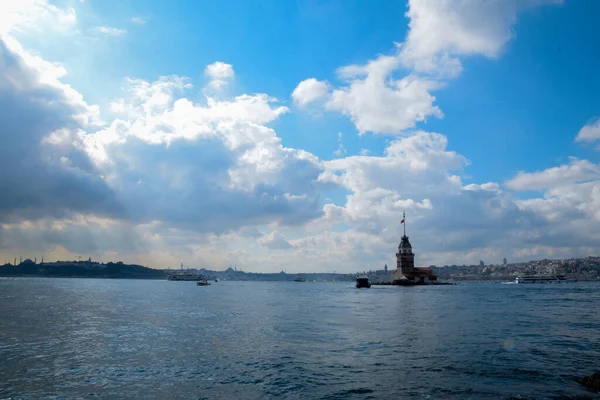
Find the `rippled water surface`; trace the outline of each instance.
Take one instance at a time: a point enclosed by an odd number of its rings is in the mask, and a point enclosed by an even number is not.
[[[66,279],[0,279],[0,398],[22,399],[61,398],[217,399],[258,398],[321,399],[358,399],[407,398],[421,399],[598,398],[596,394],[581,387],[573,379],[600,370],[600,284],[579,283],[552,285],[465,284],[433,287],[379,287],[357,290],[349,283],[245,282],[217,282],[208,287],[197,287],[194,282]]]

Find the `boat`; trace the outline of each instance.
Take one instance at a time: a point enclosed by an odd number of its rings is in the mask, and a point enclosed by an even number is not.
[[[305,278],[301,276],[297,276],[294,280],[296,282],[306,282],[306,279]]]
[[[565,275],[527,275],[518,277],[515,278],[515,283],[522,284],[557,283],[568,281]]]
[[[168,275],[167,279],[171,281],[198,281],[204,279],[203,275],[195,273],[185,272],[180,272],[176,273],[173,273]]]
[[[370,288],[371,286],[370,282],[369,281],[368,276],[364,275],[357,275],[356,278],[356,288]]]
[[[212,285],[205,279],[203,279],[196,282],[197,286],[205,286]]]

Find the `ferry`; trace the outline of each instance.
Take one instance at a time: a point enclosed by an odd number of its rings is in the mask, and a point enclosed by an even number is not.
[[[567,281],[566,276],[562,275],[524,275],[526,276],[516,277],[515,279],[515,283],[520,284],[526,284],[547,283],[559,283]]]
[[[205,278],[200,274],[193,273],[187,272],[182,272],[180,273],[173,273],[168,275],[167,279],[170,281],[199,281]]]
[[[298,276],[293,280],[296,282],[306,282],[306,279],[302,276]]]
[[[356,278],[356,288],[369,288],[371,287],[371,283],[370,283],[367,275],[357,275]]]

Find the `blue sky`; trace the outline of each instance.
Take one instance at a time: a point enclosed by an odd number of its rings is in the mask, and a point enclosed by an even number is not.
[[[553,232],[571,220],[570,230],[597,234],[583,223],[600,217],[597,183],[600,100],[600,81],[597,77],[600,37],[596,23],[600,4],[593,1],[494,1],[457,0],[441,4],[431,0],[391,1],[249,1],[208,2],[32,0],[0,12],[17,17],[0,20],[8,59],[24,60],[19,71],[39,93],[52,93],[72,111],[31,110],[32,115],[64,121],[75,121],[83,108],[100,122],[68,124],[51,131],[32,133],[30,127],[0,132],[8,145],[14,135],[26,136],[66,166],[89,173],[89,181],[76,183],[107,194],[110,199],[89,209],[52,202],[47,215],[33,215],[24,204],[1,207],[3,226],[0,255],[24,251],[73,257],[94,248],[96,258],[106,258],[117,254],[148,265],[148,257],[140,248],[160,248],[163,254],[157,264],[171,264],[175,258],[219,268],[233,262],[260,270],[279,270],[282,264],[318,270],[345,259],[348,271],[392,261],[401,211],[407,209],[421,243],[422,264],[476,262],[480,259],[559,257],[593,254],[598,250],[586,240],[557,249]],[[427,238],[446,233],[442,220],[448,212],[458,221],[466,220],[452,243]],[[131,247],[116,245],[109,239],[111,226],[131,231]],[[46,62],[66,69],[52,84],[38,77]],[[95,245],[79,243],[74,232],[85,228]],[[29,62],[26,55],[39,55],[40,62]],[[219,72],[209,72],[209,65],[221,65]]]
[[[335,81],[335,71],[339,66],[360,63],[378,54],[389,54],[393,49],[393,41],[402,41],[409,29],[405,15],[406,1],[381,1],[375,6],[359,1],[267,1],[259,4],[240,0],[227,2],[178,2],[176,6],[163,1],[101,2],[88,1],[81,6],[82,20],[99,21],[103,24],[128,29],[128,34],[115,40],[102,50],[111,56],[98,65],[98,59],[91,57],[89,62],[114,91],[127,75],[149,80],[158,76],[176,74],[202,80],[202,68],[216,59],[236,66],[236,89],[241,92],[265,92],[286,102],[298,82],[309,76]],[[466,155],[474,164],[468,171],[475,181],[510,179],[516,170],[546,169],[564,157],[565,145],[581,157],[594,154],[573,143],[572,136],[595,112],[600,99],[600,80],[594,78],[600,41],[595,22],[600,6],[595,1],[567,2],[558,7],[540,7],[523,13],[513,28],[514,39],[507,44],[496,61],[477,56],[466,59],[462,76],[434,94],[446,117],[440,120],[432,119],[422,126],[448,136],[454,150]],[[351,154],[357,154],[362,147],[378,152],[383,151],[385,138],[357,137],[350,121],[338,115],[326,115],[315,118],[290,114],[278,121],[276,127],[286,146],[304,148],[323,158],[331,157],[338,145],[337,132],[345,133],[344,144]],[[86,78],[72,79],[88,97],[102,96],[95,84],[85,91]],[[130,23],[131,16],[139,16],[147,21],[143,26]],[[492,147],[495,151],[479,151]]]

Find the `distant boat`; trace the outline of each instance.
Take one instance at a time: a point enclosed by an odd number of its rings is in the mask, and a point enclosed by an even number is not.
[[[306,279],[302,276],[298,276],[293,280],[296,282],[306,282]]]
[[[168,275],[167,279],[171,281],[199,281],[205,279],[203,275],[194,273],[186,272],[181,272],[177,273],[173,273]]]
[[[211,285],[206,279],[202,279],[202,280],[197,281],[197,286],[206,286]]]
[[[515,279],[515,283],[519,284],[554,283],[559,283],[564,282],[569,280],[563,275],[524,275],[526,276],[516,277]]]
[[[357,275],[356,278],[356,288],[370,288],[371,286],[370,282],[369,281],[368,276],[364,275]]]

